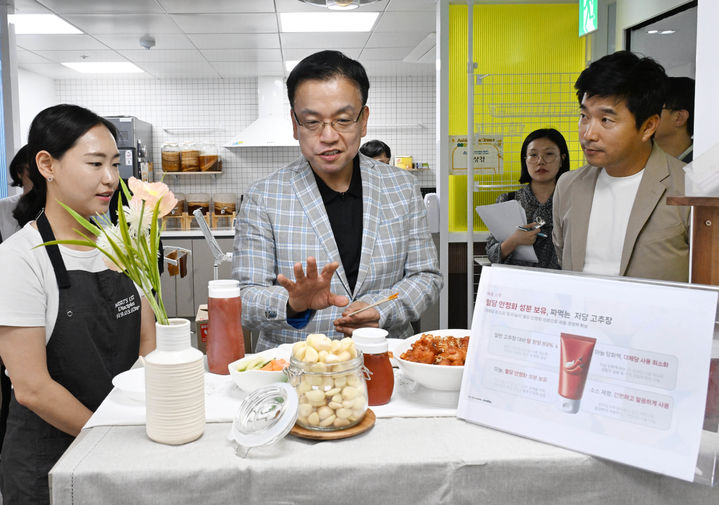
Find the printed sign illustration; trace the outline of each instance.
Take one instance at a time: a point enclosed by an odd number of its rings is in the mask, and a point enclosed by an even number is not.
[[[458,410],[458,417],[514,433],[690,481],[694,475],[707,396],[708,375],[717,300],[716,292],[512,268],[501,267],[482,270]]]
[[[503,174],[503,141],[501,136],[495,135],[480,135],[475,138],[473,159],[474,169],[476,174]],[[450,136],[449,140],[450,174],[466,174],[467,168],[467,163],[468,145],[466,136]]]

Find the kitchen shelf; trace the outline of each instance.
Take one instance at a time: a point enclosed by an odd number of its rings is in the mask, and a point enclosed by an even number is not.
[[[171,176],[178,177],[205,175],[210,175],[214,179],[216,175],[220,175],[224,172],[220,171],[210,171],[176,172],[165,172],[161,172],[163,177]]]
[[[175,135],[194,134],[203,134],[220,132],[224,131],[224,128],[208,126],[196,126],[194,127],[163,127],[162,129],[167,133]]]

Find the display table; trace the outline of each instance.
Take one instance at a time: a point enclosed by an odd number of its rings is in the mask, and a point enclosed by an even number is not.
[[[247,460],[235,456],[233,444],[227,440],[229,423],[210,423],[199,441],[180,446],[165,446],[149,441],[142,426],[114,426],[85,429],[50,472],[51,500],[54,505],[85,504],[206,504],[255,503],[265,505],[294,504],[456,504],[475,503],[498,504],[648,504],[718,505],[719,489],[677,480],[474,425],[454,418],[380,418],[369,432],[346,440],[315,442],[288,436],[272,447],[251,450]]]

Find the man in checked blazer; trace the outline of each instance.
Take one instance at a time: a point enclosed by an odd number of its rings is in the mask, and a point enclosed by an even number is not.
[[[627,51],[619,51],[594,62],[582,72],[575,84],[580,105],[579,140],[589,164],[575,171],[566,173],[558,180],[553,201],[553,239],[562,269],[602,274],[679,281],[688,281],[689,247],[689,208],[666,205],[666,196],[684,194],[683,163],[663,152],[653,139],[665,99],[666,75],[663,68],[651,58],[641,58]]]
[[[236,226],[232,275],[240,281],[243,305],[243,326],[260,330],[257,350],[305,339],[309,333],[325,333],[332,337],[343,337],[359,327],[378,326],[389,331],[391,337],[403,338],[412,334],[410,322],[418,319],[424,310],[437,299],[442,283],[436,251],[427,226],[424,206],[414,175],[359,154],[361,138],[365,136],[369,110],[366,104],[370,82],[361,64],[336,51],[323,51],[306,57],[291,72],[287,82],[294,136],[300,143],[301,157],[254,184],[244,196]],[[349,313],[383,299],[397,292],[397,298],[354,315]]]

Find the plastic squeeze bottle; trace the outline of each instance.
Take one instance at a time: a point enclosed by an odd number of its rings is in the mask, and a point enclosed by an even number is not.
[[[208,289],[208,321],[207,350],[208,368],[211,373],[229,375],[228,364],[233,362],[243,357],[245,353],[243,332],[241,322],[241,303],[239,282],[235,280],[214,280],[209,282]]]

